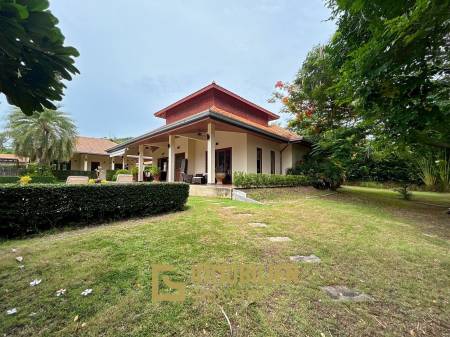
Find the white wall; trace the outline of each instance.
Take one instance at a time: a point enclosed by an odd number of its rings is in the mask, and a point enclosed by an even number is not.
[[[247,165],[248,173],[257,173],[257,148],[262,148],[262,173],[271,174],[271,160],[270,151],[275,151],[275,173],[279,174],[280,170],[280,150],[285,144],[274,142],[261,137],[254,136],[249,134],[247,138],[248,139],[247,146]]]

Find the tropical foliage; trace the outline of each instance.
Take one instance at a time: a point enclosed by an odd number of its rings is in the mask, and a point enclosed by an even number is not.
[[[39,114],[35,113],[31,115],[24,115],[19,109],[15,109],[9,114],[8,119],[7,131],[12,141],[12,145],[16,154],[22,156],[29,157],[32,161],[36,161],[41,164],[48,165],[55,160],[60,161],[67,161],[71,157],[74,146],[77,133],[76,126],[69,116],[62,111],[45,109]]]
[[[64,45],[64,37],[57,25],[58,21],[48,9],[49,5],[48,0],[0,0],[0,92],[5,94],[9,103],[18,107],[27,115],[31,115],[35,112],[42,112],[46,109],[57,109],[53,102],[62,100],[64,85],[63,80],[70,81],[73,75],[79,73],[74,64],[74,60],[79,54],[75,48]]]
[[[315,47],[309,52],[293,83],[277,81],[272,101],[278,100],[283,103],[283,110],[293,115],[289,126],[315,143],[311,160],[317,159],[316,167],[322,161],[332,162],[343,168],[347,179],[365,179],[416,182],[420,179],[415,159],[429,155],[435,161],[441,150],[450,151],[450,71],[450,21],[449,0],[437,1],[332,0],[327,3],[332,10],[332,18],[337,22],[337,31],[328,44]]]

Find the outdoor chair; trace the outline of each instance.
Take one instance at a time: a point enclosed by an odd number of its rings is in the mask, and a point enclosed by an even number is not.
[[[183,172],[180,173],[180,174],[182,182],[188,183],[191,184],[193,180],[193,175],[190,175]]]
[[[116,182],[119,183],[132,183],[133,181],[133,175],[129,174],[118,174],[117,177]]]
[[[207,175],[199,174],[195,174],[195,175],[192,179],[192,183],[195,184],[206,184],[207,180]]]
[[[88,184],[89,180],[89,177],[85,176],[68,176],[66,180],[66,184]]]

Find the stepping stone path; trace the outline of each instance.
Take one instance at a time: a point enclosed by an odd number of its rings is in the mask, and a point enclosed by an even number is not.
[[[374,300],[368,295],[357,291],[356,290],[350,289],[344,286],[326,286],[321,288],[324,291],[333,299],[337,301],[348,301],[361,302]]]
[[[269,241],[274,242],[286,242],[293,241],[288,237],[268,237]]]
[[[320,263],[321,259],[315,255],[313,254],[306,256],[296,255],[298,256],[290,256],[290,260],[294,262],[298,262],[315,263]]]
[[[248,224],[251,225],[249,226],[256,228],[266,228],[267,226],[267,224],[258,222],[253,222]]]

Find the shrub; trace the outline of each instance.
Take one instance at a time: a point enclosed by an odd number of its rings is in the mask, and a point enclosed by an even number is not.
[[[7,184],[14,183],[18,183],[20,177],[16,176],[0,176],[0,184]]]
[[[20,185],[28,185],[32,180],[33,179],[29,176],[22,176],[19,181]]]
[[[143,183],[141,184],[108,184],[74,185],[57,184],[53,185],[5,185],[0,188],[0,237],[9,237],[31,233],[51,228],[88,224],[114,219],[148,215],[183,209],[189,193],[189,185],[180,183],[156,184]]]
[[[319,189],[329,189],[334,190],[340,186],[344,180],[344,171],[342,167],[330,159],[325,158],[318,160],[314,158],[308,158],[305,162],[298,166],[294,169],[288,170],[288,174],[301,174],[309,178],[311,185]]]
[[[240,172],[235,172],[233,176],[233,184],[238,187],[247,188],[274,187],[282,187],[301,186],[305,186],[310,184],[308,178],[302,175],[287,175],[265,174],[246,173]]]
[[[50,166],[36,163],[29,163],[27,166],[25,171],[23,175],[28,175],[32,177],[35,176],[53,176]]]
[[[149,172],[153,178],[154,177],[159,176],[160,172],[159,167],[155,165],[150,165],[152,166],[147,166],[144,171],[147,172]]]
[[[57,182],[57,181],[56,177],[52,176],[38,176],[34,175],[36,176],[31,176],[31,183],[34,184],[53,184]]]
[[[116,181],[117,180],[117,176],[120,174],[130,174],[130,171],[129,171],[125,169],[118,169],[120,170],[116,170],[114,175],[113,176],[112,181]]]
[[[441,191],[444,192],[448,191],[450,188],[450,161],[447,157],[446,151],[445,153],[444,151],[443,157],[440,159],[436,161],[436,168],[437,174],[439,178],[440,188]]]
[[[403,184],[402,186],[394,189],[395,192],[399,193],[400,197],[404,200],[410,200],[412,196],[412,194],[409,190],[409,185],[407,184]]]
[[[96,173],[94,172],[88,171],[68,170],[53,170],[52,173],[56,178],[59,181],[66,181],[68,176],[86,176],[92,179],[96,179]]]
[[[113,181],[114,176],[118,170],[107,170],[106,173],[106,180],[109,181]],[[91,178],[93,178],[92,176]]]
[[[429,158],[420,158],[417,162],[420,171],[419,174],[420,178],[423,182],[428,190],[430,190],[434,189],[437,179],[436,170],[433,159],[431,157]]]

